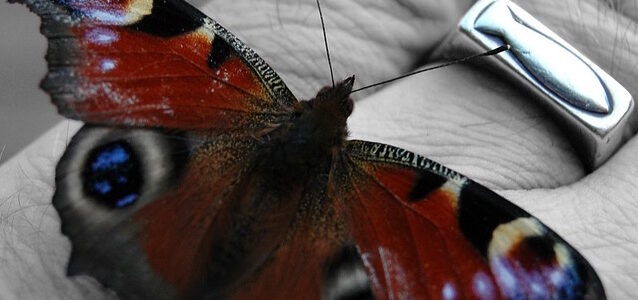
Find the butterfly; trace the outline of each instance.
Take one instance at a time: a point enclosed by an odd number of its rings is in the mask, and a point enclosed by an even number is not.
[[[42,18],[42,32],[50,42],[47,57],[49,72],[41,84],[63,115],[87,123],[73,138],[56,168],[56,190],[52,201],[62,221],[62,232],[72,241],[72,252],[68,267],[68,275],[88,274],[126,298],[169,299],[173,298],[382,299],[446,299],[605,298],[603,287],[594,270],[576,250],[534,217],[488,189],[434,161],[398,147],[373,142],[348,139],[346,121],[354,108],[350,95],[354,82],[354,76],[320,90],[313,99],[299,102],[278,75],[256,53],[212,19],[182,0],[13,0],[25,4]]]

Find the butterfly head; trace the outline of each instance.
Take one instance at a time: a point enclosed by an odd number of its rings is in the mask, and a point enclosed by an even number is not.
[[[326,87],[320,90],[315,98],[308,101],[299,101],[295,106],[295,117],[293,122],[281,132],[274,133],[285,141],[285,145],[290,148],[284,152],[296,154],[289,155],[291,160],[308,161],[315,161],[333,152],[334,149],[341,146],[347,135],[347,125],[346,121],[353,109],[353,100],[349,97],[355,78],[351,77],[332,86]]]
[[[353,102],[350,97],[355,79],[356,77],[352,76],[342,81],[337,83],[333,86],[328,86],[321,89],[315,98],[311,100],[313,108],[316,109],[325,111],[329,113],[334,117],[336,121],[343,122],[344,126],[346,120],[353,111]]]

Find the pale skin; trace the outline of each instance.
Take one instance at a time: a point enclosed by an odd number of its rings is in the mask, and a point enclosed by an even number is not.
[[[427,156],[469,176],[519,205],[551,227],[584,255],[597,271],[611,299],[632,298],[638,283],[638,208],[635,197],[638,193],[638,139],[632,138],[603,166],[591,173],[587,173],[561,128],[527,95],[501,77],[488,73],[484,68],[460,65],[412,77],[375,90],[355,94],[355,110],[349,121],[351,137],[393,144]],[[76,299],[114,297],[89,277],[66,278],[65,268],[71,244],[59,231],[59,219],[50,202],[54,187],[54,168],[65,147],[68,137],[82,124],[64,121],[0,167],[0,262],[0,299],[38,299],[49,298]],[[352,74],[358,76],[354,88],[396,76],[433,61],[424,59],[453,28],[471,1],[379,0],[358,0],[344,1],[322,0],[336,79],[340,80]],[[241,38],[276,69],[299,99],[310,99],[321,86],[331,84],[316,6],[313,0],[254,1],[250,0],[212,1],[201,0],[193,3]],[[615,10],[604,4],[609,1],[583,0],[535,0],[522,3],[524,7],[610,73],[634,95],[638,95],[637,69],[638,59],[638,1],[616,1]]]

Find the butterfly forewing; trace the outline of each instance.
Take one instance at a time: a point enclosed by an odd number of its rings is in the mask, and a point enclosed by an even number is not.
[[[353,238],[357,243],[377,298],[402,298],[411,295],[422,295],[432,299],[460,299],[464,298],[497,299],[551,298],[556,299],[604,299],[604,292],[597,275],[581,255],[542,223],[500,196],[459,174],[437,163],[402,149],[372,142],[350,141],[346,147],[346,154],[336,182],[340,183],[337,195],[342,198],[350,208],[348,218]]]
[[[62,115],[96,124],[175,128],[233,128],[237,125],[263,124],[295,102],[294,97],[278,76],[261,58],[225,29],[186,2],[177,0],[65,1],[28,0],[23,2],[42,17],[42,32],[49,40],[47,59],[50,70],[41,86],[51,95]]]

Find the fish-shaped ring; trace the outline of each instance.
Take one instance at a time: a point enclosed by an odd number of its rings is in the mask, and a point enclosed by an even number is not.
[[[601,165],[622,145],[626,138],[634,134],[631,124],[635,122],[634,103],[632,95],[611,76],[522,8],[509,0],[480,0],[471,7],[461,20],[458,26],[459,30],[451,35],[448,42],[454,46],[479,52],[499,47],[506,44],[510,45],[510,51],[503,52],[490,58],[498,72],[504,74],[530,92],[547,107],[564,127],[587,168],[593,170]]]

